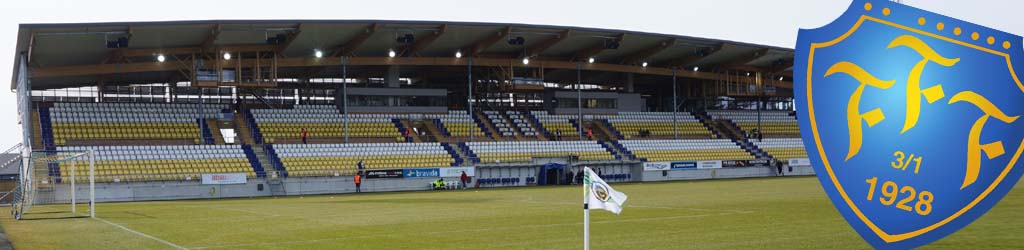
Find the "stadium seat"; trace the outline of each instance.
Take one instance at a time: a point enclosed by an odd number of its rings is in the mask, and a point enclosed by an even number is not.
[[[240,145],[192,145],[190,146],[108,146],[86,147],[59,147],[59,151],[76,151],[95,150],[96,157],[95,166],[97,182],[169,181],[199,180],[202,173],[245,173],[249,179],[257,177],[253,167]],[[76,182],[86,182],[89,165],[88,161],[76,161],[75,166]],[[59,166],[62,179],[71,178],[71,162],[61,162]]]
[[[786,111],[768,110],[770,111],[761,111],[760,126],[763,136],[772,138],[783,137],[799,137],[799,127],[795,117],[790,115],[791,112]],[[751,110],[716,110],[707,112],[713,119],[724,119],[729,120],[736,124],[739,128],[745,132],[749,132],[758,128],[758,112]]]
[[[703,139],[710,138],[712,134],[706,127],[689,112],[678,112],[674,119],[672,112],[621,112],[615,115],[597,115],[587,116],[593,119],[605,119],[626,139],[646,139],[641,136],[641,130],[649,132],[651,139],[666,138],[675,136],[677,129],[679,135],[685,138]]]
[[[760,141],[756,140],[750,140],[753,144],[767,153],[772,157],[778,160],[785,161],[795,158],[808,158],[802,139],[800,138],[766,138]]]
[[[62,146],[69,145],[71,141],[77,145],[96,145],[89,142],[99,140],[179,140],[185,142],[199,144],[201,133],[197,118],[207,119],[215,118],[228,106],[215,104],[204,104],[201,112],[197,114],[198,104],[138,103],[55,103],[54,107],[50,109],[54,140],[55,146]]]
[[[363,160],[365,169],[392,169],[442,167],[450,167],[455,161],[440,143],[351,143],[349,144],[288,144],[274,145],[277,155],[290,176],[300,177],[307,176],[331,176],[342,175],[351,176],[358,172],[358,161]]]
[[[726,139],[703,139],[701,140],[627,140],[619,141],[627,150],[641,159],[651,162],[690,161],[717,160],[750,160],[754,159],[753,155],[742,149],[737,145],[731,141]]]
[[[471,151],[479,158],[481,163],[524,162],[530,162],[533,158],[540,157],[563,157],[576,156],[583,161],[600,161],[615,160],[614,156],[605,148],[599,143],[592,141],[525,141],[521,142],[509,141],[501,142],[471,142],[467,143]]]
[[[255,109],[251,111],[263,137],[269,141],[274,140],[291,139],[293,143],[299,143],[298,139],[301,138],[301,130],[306,129],[309,139],[324,138],[343,138],[345,134],[345,116],[333,106],[327,105],[298,105],[291,109]],[[394,119],[404,118],[403,115],[387,114],[348,114],[348,136],[356,138],[399,138],[403,137],[393,122]]]

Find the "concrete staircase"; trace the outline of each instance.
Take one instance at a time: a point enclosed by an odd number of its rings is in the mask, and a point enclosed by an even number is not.
[[[474,112],[474,116],[477,123],[482,125],[485,130],[485,134],[490,134],[491,138],[497,141],[504,141],[505,139],[497,129],[491,124],[490,120],[486,115],[481,112]]]
[[[716,121],[708,116],[705,112],[698,112],[693,114],[694,117],[699,120],[702,125],[707,129],[712,132],[713,135],[718,139],[724,139],[729,137],[724,136],[720,131],[721,129]]]
[[[422,129],[426,129],[428,135],[434,138],[434,141],[438,142],[443,141],[447,141],[447,136],[445,136],[443,132],[439,130],[439,120],[435,119],[430,119],[421,121]]]
[[[607,122],[603,120],[591,120],[593,121],[587,122],[591,128],[595,128],[595,135],[598,139],[608,141],[621,139],[617,134],[613,132],[610,128],[606,126]]]
[[[601,140],[597,142],[603,146],[606,150],[614,155],[616,159],[621,160],[628,160],[630,159],[624,151],[620,149],[619,148],[614,142],[603,140]]]
[[[406,119],[400,119],[400,123],[401,123],[403,127],[409,130],[409,134],[412,141],[413,142],[419,143],[424,142],[423,138],[418,134],[414,128],[421,129],[416,127],[415,127],[411,121],[412,120]]]
[[[277,171],[272,164],[269,156],[265,150],[262,146],[253,146],[252,148],[262,168],[267,172],[268,178],[271,174],[271,172],[275,172]]]
[[[722,119],[722,120],[715,120],[717,131],[722,132],[729,139],[756,158],[760,159],[769,158],[768,154],[751,143],[742,131],[736,124],[729,120]]]
[[[206,119],[206,123],[210,131],[213,138],[212,138],[215,144],[218,145],[225,145],[225,143],[223,135],[220,130],[220,127],[217,119]]]
[[[36,112],[32,112],[32,148],[35,150],[42,150],[44,147],[42,133],[42,129],[41,127],[39,114],[36,110]]]
[[[237,115],[233,117],[233,126],[236,132],[237,138],[237,143],[248,145],[255,145],[255,141],[250,130],[246,124],[243,117],[241,115]]]
[[[509,118],[505,112],[498,112],[498,116],[507,124],[510,126],[517,141],[526,141],[525,136],[523,133],[515,123]]]

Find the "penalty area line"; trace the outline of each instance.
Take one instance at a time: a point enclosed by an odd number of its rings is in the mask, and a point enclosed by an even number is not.
[[[188,248],[181,246],[159,238],[143,233],[139,232],[118,224],[109,221],[101,218],[95,217],[94,219],[98,220],[105,223],[121,229],[134,234],[150,239],[154,240],[177,249],[188,249]]]

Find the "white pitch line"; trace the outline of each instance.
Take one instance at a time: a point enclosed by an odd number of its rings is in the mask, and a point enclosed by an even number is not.
[[[143,233],[139,232],[118,224],[109,221],[98,217],[94,217],[94,219],[98,220],[105,223],[116,227],[129,232],[143,237],[148,238],[178,249],[188,249],[188,248],[181,246],[159,238]]]
[[[510,230],[555,227],[582,225],[584,222],[574,222],[572,223],[564,223],[544,224],[522,225],[506,227],[494,227],[474,229],[469,229],[425,232],[389,234],[384,236],[397,237],[412,234],[424,235],[469,233],[498,230]],[[383,235],[359,235],[361,236],[340,237],[303,240],[266,242],[247,244],[239,244],[212,246],[204,246],[194,247],[191,249],[228,248],[243,248],[257,246],[272,246],[288,244],[321,242],[345,240],[378,237]],[[590,222],[593,224],[609,224],[631,222],[658,221],[663,220],[725,216],[732,215],[753,213],[753,210],[739,213],[731,212],[708,214],[699,214],[659,217],[596,221]]]

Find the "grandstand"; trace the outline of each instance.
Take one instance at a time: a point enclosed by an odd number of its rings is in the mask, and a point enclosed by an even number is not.
[[[355,175],[365,176],[371,191],[424,190],[434,178],[455,182],[463,171],[472,176],[471,186],[491,187],[564,184],[573,181],[561,175],[587,166],[597,168],[611,182],[663,181],[724,176],[751,177],[765,174],[742,167],[763,168],[771,161],[805,158],[792,110],[792,49],[720,40],[629,31],[534,25],[412,21],[265,20],[261,21],[214,21],[42,24],[24,24],[20,28],[12,89],[18,92],[27,149],[46,155],[55,151],[94,152],[98,201],[109,201],[300,195],[353,192]],[[84,175],[69,176],[73,165],[76,173],[88,172],[88,162],[78,161],[23,163],[22,168],[40,170],[46,189],[62,195],[69,181],[86,182]],[[653,164],[691,165],[695,162],[722,162],[721,169],[671,169],[654,171],[644,167]],[[759,127],[764,137],[758,141],[745,134]],[[809,173],[809,167],[797,166],[794,173]],[[210,182],[215,177],[233,184]]]

